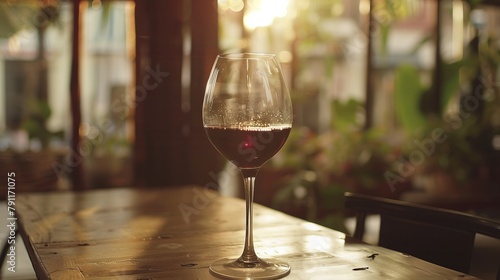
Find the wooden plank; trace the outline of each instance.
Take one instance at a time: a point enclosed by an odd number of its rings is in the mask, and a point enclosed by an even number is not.
[[[66,279],[216,279],[208,270],[209,265],[217,259],[240,255],[243,246],[244,234],[244,201],[235,198],[221,197],[209,190],[192,186],[180,188],[175,187],[151,189],[113,189],[82,192],[68,192],[19,194],[17,209],[23,236],[32,249],[30,253],[36,270],[40,278]],[[257,253],[263,258],[276,257],[288,261],[292,267],[292,273],[285,279],[328,279],[333,275],[346,279],[471,279],[475,278],[394,251],[358,242],[342,233],[298,219],[260,205],[255,205],[255,245]],[[373,254],[379,254],[373,259],[367,257]],[[180,211],[191,211],[189,215]]]
[[[72,48],[70,80],[70,84],[69,88],[70,92],[70,103],[72,127],[71,128],[71,151],[68,156],[79,161],[83,160],[80,151],[80,143],[81,141],[80,130],[82,114],[81,115],[80,68],[80,57],[81,49],[80,42],[81,44],[80,0],[73,0],[72,11],[73,20],[72,25],[73,36],[72,39]],[[79,163],[72,167],[71,171],[69,174],[73,188],[80,190],[85,188],[83,164]]]
[[[160,1],[135,1],[136,40],[136,78],[135,99],[133,103],[127,105],[135,109],[134,170],[135,182],[138,186],[162,186],[188,183],[190,166],[187,158],[188,148],[185,144],[187,140],[184,131],[187,127],[187,118],[181,107],[182,99],[182,79],[183,43],[182,30],[184,23],[183,1]]]
[[[189,106],[189,137],[187,137],[190,164],[189,165],[192,183],[199,184],[207,184],[211,182],[214,186],[217,179],[212,176],[222,170],[225,160],[216,150],[211,144],[206,136],[202,121],[202,107],[206,86],[212,66],[219,52],[218,41],[218,12],[216,0],[209,0],[207,1],[188,1],[190,4],[190,28],[191,36],[190,71]]]

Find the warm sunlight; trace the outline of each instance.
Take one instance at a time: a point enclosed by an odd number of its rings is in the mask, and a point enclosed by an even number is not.
[[[245,27],[249,29],[254,29],[258,27],[268,26],[272,24],[272,23],[275,18],[281,18],[286,16],[289,2],[289,0],[256,0],[252,1],[249,1],[247,9],[244,20]]]
[[[219,10],[223,11],[230,10],[234,12],[238,12],[242,10],[244,6],[244,2],[241,0],[218,0],[218,6]]]

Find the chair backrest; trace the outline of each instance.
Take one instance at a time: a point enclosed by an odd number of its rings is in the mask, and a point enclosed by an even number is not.
[[[364,225],[367,214],[380,214],[381,219],[379,237],[379,246],[392,249],[465,273],[469,272],[474,246],[475,234],[481,234],[500,239],[500,222],[476,216],[461,212],[425,206],[407,202],[352,193],[345,193],[345,205],[347,209],[353,209],[356,213],[356,225],[354,237],[362,240],[364,232]]]

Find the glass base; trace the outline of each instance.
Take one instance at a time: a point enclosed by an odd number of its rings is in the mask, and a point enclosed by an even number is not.
[[[217,261],[210,266],[210,272],[217,276],[229,279],[277,279],[285,276],[290,273],[290,266],[285,262],[274,259],[259,259],[259,263],[246,263],[233,259],[225,258]]]

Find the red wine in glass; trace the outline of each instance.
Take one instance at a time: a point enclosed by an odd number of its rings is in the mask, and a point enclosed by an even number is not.
[[[245,242],[242,254],[238,257],[224,258],[216,261],[210,265],[209,270],[214,274],[221,277],[232,279],[276,279],[286,276],[291,270],[290,265],[284,261],[272,258],[259,258],[255,251],[253,239],[253,198],[255,181],[259,168],[263,165],[279,151],[285,142],[290,132],[292,125],[292,103],[284,81],[280,66],[274,55],[269,54],[243,53],[219,55],[214,63],[206,88],[202,111],[203,123],[207,135],[214,147],[227,159],[237,166],[243,175],[246,205]]]
[[[259,127],[254,127],[230,128],[214,126],[206,126],[205,130],[209,139],[214,147],[229,160],[239,168],[246,169],[253,169],[261,167],[267,161],[275,155],[281,148],[285,142],[291,130],[291,126]]]

